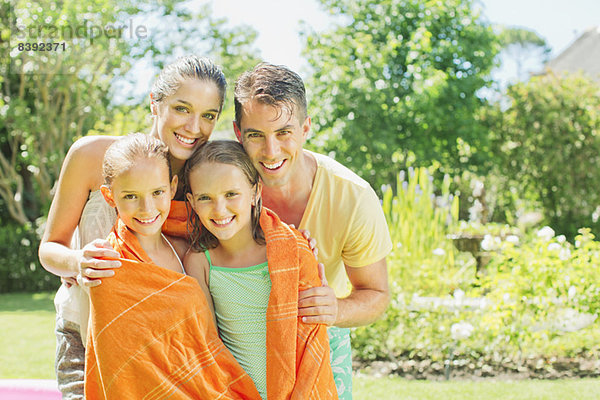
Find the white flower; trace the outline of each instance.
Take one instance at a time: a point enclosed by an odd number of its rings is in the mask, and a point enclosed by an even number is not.
[[[508,235],[505,239],[505,241],[513,244],[518,245],[519,243],[519,237],[515,235]]]
[[[560,260],[565,261],[569,259],[571,255],[569,248],[561,248],[561,249],[559,252],[559,259],[562,259]]]
[[[506,304],[507,303],[510,301],[510,295],[509,293],[505,293],[503,296],[503,300]]]
[[[570,286],[568,290],[568,295],[569,299],[573,299],[576,296],[577,292],[577,288],[574,286]]]
[[[562,248],[560,244],[555,242],[553,242],[549,244],[547,248],[548,251],[558,251]]]
[[[550,240],[554,237],[555,233],[555,232],[552,228],[548,226],[544,226],[544,227],[539,230],[538,229],[537,236],[540,238],[545,239],[543,240],[548,241]]]
[[[565,235],[560,235],[556,237],[556,239],[558,242],[562,244],[563,243],[567,240],[566,239]]]
[[[489,233],[484,236],[482,241],[481,242],[481,249],[485,251],[488,251],[496,249],[500,243],[500,238],[495,237],[489,234]]]
[[[435,255],[440,256],[444,256],[446,254],[444,249],[440,248],[437,248],[432,251],[432,253]]]
[[[461,323],[456,323],[451,326],[451,336],[454,340],[458,340],[465,339],[471,336],[473,332],[474,328],[470,323],[466,322],[459,322]]]
[[[465,293],[464,291],[460,289],[456,289],[453,294],[454,298],[458,301],[462,301],[465,295]]]

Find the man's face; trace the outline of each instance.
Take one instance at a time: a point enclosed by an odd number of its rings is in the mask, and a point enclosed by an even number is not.
[[[306,117],[302,122],[298,120],[296,106],[293,111],[284,108],[261,103],[256,100],[251,100],[244,104],[242,110],[241,126],[237,127],[236,132],[252,162],[259,172],[265,187],[280,187],[286,185],[300,171],[303,154],[303,145],[310,129],[310,118]]]

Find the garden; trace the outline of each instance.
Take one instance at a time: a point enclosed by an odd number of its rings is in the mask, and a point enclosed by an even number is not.
[[[313,129],[305,147],[335,158],[369,182],[381,198],[394,246],[387,260],[392,298],[385,315],[373,325],[352,329],[356,398],[478,398],[529,399],[596,398],[600,388],[600,194],[600,83],[591,76],[546,70],[502,87],[491,75],[507,54],[543,58],[549,51],[543,39],[527,29],[493,26],[479,16],[474,1],[318,0],[322,8],[339,19],[323,32],[303,31],[304,54],[311,71],[306,81]],[[145,60],[155,72],[176,56],[187,53],[206,54],[221,64],[230,84],[225,107],[215,131],[228,134],[233,114],[231,87],[239,74],[259,62],[255,31],[212,17],[209,6],[194,11],[178,1],[154,2],[81,1],[59,8],[43,3],[39,10],[22,1],[0,2],[0,48],[9,54],[10,26],[44,20],[57,27],[65,21],[76,27],[87,18],[102,26],[132,17],[147,18],[149,29],[163,41],[117,40],[95,36],[93,48],[81,48],[76,57],[52,58],[36,65],[31,53],[0,59],[0,321],[0,379],[53,379],[53,295],[60,282],[41,267],[36,253],[62,162],[72,141],[89,134],[119,135],[148,129],[148,99],[125,96],[120,85],[133,79],[135,63]],[[202,36],[197,42],[181,40],[192,35]],[[14,73],[26,65],[35,72]]]

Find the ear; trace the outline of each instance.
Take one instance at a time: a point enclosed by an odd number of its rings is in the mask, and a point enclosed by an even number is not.
[[[178,176],[176,175],[173,176],[170,186],[171,188],[171,200],[174,199],[175,196],[177,191],[178,181]]]
[[[110,187],[106,185],[102,185],[100,188],[102,194],[105,200],[111,207],[115,208],[116,206]]]
[[[192,193],[186,193],[186,198],[188,202],[194,211],[195,211],[193,199],[193,197]]]
[[[302,129],[304,141],[306,141],[308,137],[310,131],[311,123],[311,118],[308,116],[307,116],[302,126]]]
[[[242,143],[242,138],[240,129],[237,124],[236,121],[233,121],[233,126],[234,132],[239,142]]]

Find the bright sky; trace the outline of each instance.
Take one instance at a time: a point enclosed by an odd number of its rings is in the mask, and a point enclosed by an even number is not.
[[[300,28],[299,20],[304,20],[310,26],[318,31],[326,29],[331,22],[331,18],[321,9],[317,0],[279,0],[275,2],[268,0],[211,0],[204,3],[211,3],[216,16],[225,17],[233,24],[246,24],[255,28],[259,33],[256,46],[261,50],[263,59],[270,62],[287,65],[302,75],[305,63],[301,56],[302,44],[299,36]],[[553,51],[552,55],[556,56],[587,29],[593,26],[600,26],[600,0],[482,0],[483,14],[490,22],[508,25],[516,25],[533,29],[548,42]]]

